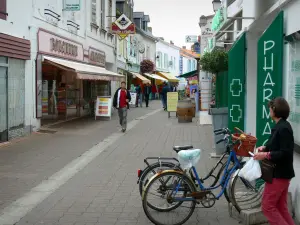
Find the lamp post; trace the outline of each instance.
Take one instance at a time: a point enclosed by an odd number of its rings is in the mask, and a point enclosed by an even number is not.
[[[207,20],[206,16],[202,15],[199,20],[199,24],[200,28],[207,25]]]
[[[212,1],[213,7],[214,12],[215,12],[220,9],[222,2],[221,4],[221,0],[214,0]]]

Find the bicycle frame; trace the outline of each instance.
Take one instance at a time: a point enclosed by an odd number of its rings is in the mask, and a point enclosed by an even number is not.
[[[192,170],[196,178],[196,179],[201,191],[209,191],[214,190],[222,186],[222,188],[220,192],[216,197],[216,199],[218,199],[223,195],[226,188],[228,184],[229,180],[231,176],[241,165],[234,151],[231,151],[228,158],[225,169],[225,172],[219,184],[213,187],[207,188],[204,186],[200,179],[196,169],[193,165]],[[188,197],[186,198],[174,198],[175,201],[193,201],[196,199],[192,197]],[[179,191],[180,185],[180,181],[176,186],[174,195]],[[230,170],[229,167],[230,163],[233,159],[234,163],[234,165]]]

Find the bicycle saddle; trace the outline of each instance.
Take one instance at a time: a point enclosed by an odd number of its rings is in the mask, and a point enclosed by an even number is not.
[[[193,149],[193,146],[191,145],[186,145],[184,146],[175,146],[174,145],[173,150],[178,153],[179,152],[183,150],[186,150]]]

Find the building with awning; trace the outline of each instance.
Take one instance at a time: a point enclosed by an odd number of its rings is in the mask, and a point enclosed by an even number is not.
[[[138,79],[144,84],[151,83],[151,81],[142,75],[140,74],[131,72],[131,73],[133,76],[133,78],[137,78]]]

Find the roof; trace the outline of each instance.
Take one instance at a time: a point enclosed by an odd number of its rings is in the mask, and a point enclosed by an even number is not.
[[[149,32],[147,32],[137,27],[136,28],[137,33],[139,33],[144,36],[145,36],[155,41],[159,40],[156,38],[158,37],[153,36],[153,34]]]
[[[178,50],[182,49],[181,48],[173,44],[170,44],[170,43],[166,41],[161,39],[161,38],[156,39],[159,41],[157,42],[160,42],[164,44],[169,46],[170,47],[174,48]]]
[[[197,58],[199,58],[199,55],[196,53],[188,49],[184,49],[182,48],[180,52],[180,55],[188,57]]]
[[[144,12],[133,12],[133,18],[139,18],[143,19],[144,15]]]

